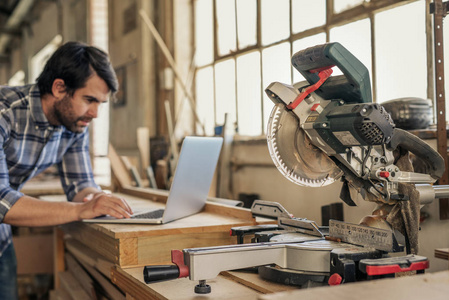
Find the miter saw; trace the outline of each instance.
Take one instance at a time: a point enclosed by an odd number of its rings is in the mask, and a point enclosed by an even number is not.
[[[177,266],[149,266],[144,269],[145,280],[149,282],[174,277],[189,276],[191,280],[200,280],[194,291],[206,294],[211,289],[204,281],[216,277],[220,271],[259,266],[259,275],[285,283],[307,286],[326,283],[335,284],[386,276],[403,271],[423,272],[428,266],[427,258],[416,255],[419,212],[420,205],[432,202],[436,198],[449,197],[449,188],[445,186],[435,187],[431,185],[444,174],[444,159],[426,143],[410,133],[396,128],[390,116],[380,104],[372,103],[369,73],[365,66],[339,43],[328,43],[300,51],[292,57],[292,65],[305,77],[306,81],[291,85],[275,82],[266,87],[266,93],[275,105],[268,124],[267,139],[270,154],[279,171],[287,178],[298,185],[310,187],[322,187],[339,180],[343,182],[340,198],[349,205],[353,206],[361,199],[378,203],[375,215],[365,217],[360,224],[352,224],[331,220],[328,228],[319,226],[313,221],[293,217],[278,203],[256,200],[252,208],[253,215],[276,218],[278,225],[234,228],[233,232],[241,243],[245,235],[254,234],[253,243],[229,246],[187,249],[172,252],[172,260]],[[421,161],[424,171],[420,173],[414,172],[410,157]],[[403,252],[407,255],[390,257],[389,253]],[[331,76],[334,69],[342,75]]]

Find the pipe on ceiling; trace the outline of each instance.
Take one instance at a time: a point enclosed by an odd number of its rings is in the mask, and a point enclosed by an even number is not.
[[[29,12],[36,0],[21,0],[16,6],[14,10],[3,27],[4,30],[17,30]],[[10,34],[0,33],[0,55],[5,54],[6,49],[9,43],[12,38]]]

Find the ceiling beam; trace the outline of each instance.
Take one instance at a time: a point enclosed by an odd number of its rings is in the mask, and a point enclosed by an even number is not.
[[[17,29],[10,29],[2,27],[0,27],[0,34],[4,34],[14,36],[21,36],[21,31]]]

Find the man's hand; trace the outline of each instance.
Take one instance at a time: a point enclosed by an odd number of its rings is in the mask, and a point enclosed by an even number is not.
[[[133,212],[126,200],[120,197],[109,194],[101,192],[87,194],[83,199],[83,204],[79,206],[79,219],[89,219],[104,215],[109,215],[116,218],[120,219],[125,218],[130,218]]]

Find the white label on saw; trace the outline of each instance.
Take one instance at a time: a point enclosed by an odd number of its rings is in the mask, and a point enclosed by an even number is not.
[[[348,131],[339,131],[337,132],[333,132],[334,136],[344,145],[360,145],[360,142]]]

